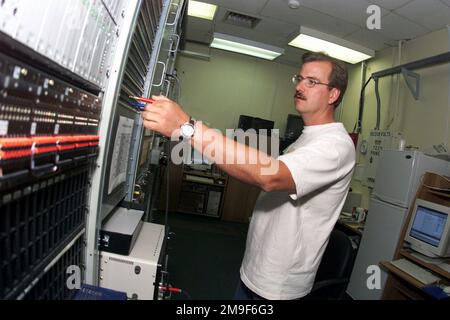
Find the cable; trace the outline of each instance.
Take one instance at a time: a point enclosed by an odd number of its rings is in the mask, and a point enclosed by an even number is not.
[[[172,75],[173,79],[175,79],[177,86],[177,91],[176,100],[177,102],[180,98],[181,94],[181,84],[180,80],[176,75]]]
[[[365,89],[369,83],[373,78],[372,75],[366,82],[362,88],[361,90],[359,108],[359,113],[357,123],[354,128],[353,132],[360,133],[362,128],[362,122],[364,103],[364,95]]]
[[[166,166],[166,196],[165,215],[165,236],[167,240],[169,234],[168,229],[168,222],[169,206],[169,202],[170,182],[170,163],[168,162]]]
[[[180,99],[181,91],[181,82],[179,78],[175,75],[170,74],[166,74],[166,76],[175,80],[177,85],[177,93],[175,99],[175,101],[178,101]]]
[[[401,75],[397,73],[396,83],[395,98],[394,109],[392,112],[392,117],[387,126],[387,130],[390,130],[391,126],[394,122],[398,113],[399,108],[400,90],[400,79]],[[402,45],[404,40],[399,40],[398,43],[398,53],[396,65],[401,65],[402,57]],[[390,100],[390,104],[392,105],[391,101],[393,100],[391,98]],[[391,90],[392,95],[394,90]],[[394,67],[394,62],[393,65]]]
[[[168,160],[165,167],[166,181],[165,214],[164,220],[165,232],[165,241],[168,241],[169,237],[169,225],[168,221],[169,209],[169,204],[170,182],[170,146],[169,148],[169,152],[167,152],[168,158]],[[163,248],[163,254],[162,252],[163,257],[167,257],[167,249],[168,245],[166,244]],[[168,273],[167,269],[168,267],[166,262],[164,266],[164,270],[167,274]],[[167,150],[167,143],[171,143],[169,141],[164,142],[166,143],[165,147]]]
[[[379,130],[380,129],[381,113],[381,100],[379,90],[379,78],[374,78],[375,84],[375,91],[377,103],[377,120],[375,130]]]

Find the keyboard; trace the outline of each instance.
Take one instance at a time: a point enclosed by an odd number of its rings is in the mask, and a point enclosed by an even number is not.
[[[442,279],[434,275],[429,271],[406,259],[398,259],[400,260],[391,261],[390,263],[399,269],[408,274],[420,282],[426,285],[434,283]]]

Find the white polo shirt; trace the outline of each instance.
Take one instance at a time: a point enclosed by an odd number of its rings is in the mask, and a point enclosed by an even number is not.
[[[242,281],[255,293],[267,299],[296,299],[307,295],[311,290],[318,267],[327,245],[330,234],[338,218],[346,198],[355,164],[355,146],[341,122],[314,126],[306,126],[300,138],[279,158],[289,169],[296,185],[296,194],[292,195],[284,192],[261,193],[254,210],[248,232],[245,253],[240,271]]]

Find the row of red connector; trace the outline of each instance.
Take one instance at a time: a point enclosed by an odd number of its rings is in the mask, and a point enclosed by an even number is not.
[[[99,145],[99,137],[90,135],[88,136],[63,136],[41,137],[17,138],[0,138],[0,160],[7,160],[16,159],[49,153],[58,153],[64,151],[81,149],[91,147],[95,147]]]

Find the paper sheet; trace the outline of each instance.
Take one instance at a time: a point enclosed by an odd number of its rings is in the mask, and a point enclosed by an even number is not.
[[[111,194],[114,189],[122,183],[126,181],[126,177],[128,162],[131,146],[131,140],[134,123],[135,120],[120,116],[117,132],[116,138],[114,142],[114,146],[110,170],[109,180],[108,195]]]

